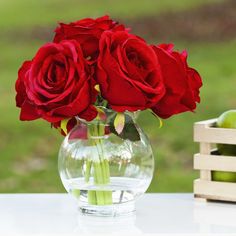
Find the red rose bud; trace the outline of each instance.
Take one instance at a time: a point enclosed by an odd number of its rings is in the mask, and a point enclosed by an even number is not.
[[[132,111],[141,110],[154,106],[163,96],[165,92],[165,88],[163,82],[159,64],[156,55],[154,51],[145,41],[140,38],[123,31],[117,32],[106,31],[102,34],[100,42],[100,53],[98,59],[97,65],[96,78],[99,83],[102,97],[107,100],[111,108],[118,112],[122,112],[126,110]]]
[[[152,109],[156,114],[162,118],[167,118],[175,114],[187,111],[194,111],[196,107],[196,103],[200,101],[199,90],[202,85],[202,81],[200,76],[198,72],[194,69],[189,67],[187,63],[187,52],[185,51],[181,53],[173,51],[173,44],[164,44],[157,46],[152,46],[155,52],[159,62],[161,69],[166,90],[166,92],[162,99],[155,104]]]
[[[81,115],[83,119],[90,120],[96,117],[97,113],[95,109],[92,105],[95,101],[96,95],[97,93],[91,79],[91,73],[78,42],[72,40],[69,40],[58,43],[48,43],[41,47],[31,62],[25,62],[20,69],[18,75],[18,79],[16,83],[16,89],[17,93],[16,100],[17,105],[21,108],[20,120],[32,120],[40,117],[50,122],[54,123],[62,120],[68,118]]]
[[[99,51],[99,41],[102,33],[107,30],[118,31],[122,31],[126,30],[124,25],[119,24],[111,19],[107,16],[103,16],[96,19],[87,18],[74,22],[68,24],[60,23],[60,26],[56,28],[55,33],[54,42],[59,42],[66,39],[73,39],[77,40],[80,44],[85,57],[89,61],[93,62],[97,58]]]

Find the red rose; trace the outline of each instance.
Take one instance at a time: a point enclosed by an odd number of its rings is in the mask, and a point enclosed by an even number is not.
[[[142,110],[153,106],[161,99],[165,92],[165,89],[160,71],[160,67],[157,58],[153,49],[142,39],[123,31],[117,32],[106,31],[102,35],[100,42],[100,52],[97,64],[97,80],[100,86],[101,93],[102,97],[106,99],[113,110],[120,112],[127,110],[131,111]]]
[[[33,120],[39,118],[40,118],[40,116],[37,111],[35,107],[28,98],[26,93],[25,82],[24,82],[26,77],[28,76],[31,65],[31,61],[25,61],[21,67],[18,72],[18,78],[15,85],[16,93],[17,91],[16,98],[16,106],[21,108],[21,112],[20,119],[23,120]]]
[[[54,42],[59,42],[63,40],[70,39],[74,39],[78,41],[81,45],[85,58],[90,58],[90,56],[92,60],[98,57],[99,40],[101,36],[102,33],[107,30],[118,31],[124,31],[125,27],[122,25],[110,19],[109,16],[104,16],[96,19],[87,18],[74,22],[68,24],[60,23],[60,25],[55,31],[56,33],[54,38]]]
[[[77,115],[84,119],[89,120],[93,119],[96,115],[96,111],[91,104],[95,101],[96,93],[91,84],[91,74],[79,44],[75,41],[63,41],[59,44],[53,43],[49,43],[40,48],[32,62],[25,62],[19,71],[18,75],[18,79],[16,83],[16,89],[17,93],[16,100],[17,106],[21,108],[20,120],[32,120],[40,117],[50,122],[57,122],[63,119],[72,117]]]
[[[163,44],[158,46],[153,46],[153,50],[154,49],[159,60],[166,90],[166,92],[162,99],[155,105],[152,109],[157,115],[163,118],[167,118],[175,114],[187,111],[194,111],[196,107],[196,102],[200,103],[199,90],[202,85],[202,81],[200,76],[197,71],[189,67],[187,63],[187,51],[180,53],[173,51],[173,44]]]

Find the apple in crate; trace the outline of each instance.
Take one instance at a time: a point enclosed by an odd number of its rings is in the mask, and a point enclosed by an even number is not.
[[[220,128],[227,128],[236,129],[236,110],[231,110],[224,112],[217,120],[216,126]],[[212,180],[215,181],[232,182],[236,182],[236,172],[215,171],[214,171],[212,171]],[[236,156],[236,145],[226,144],[217,144],[217,148],[220,155],[231,156],[235,156]],[[236,161],[236,157],[235,157],[235,161]]]
[[[225,112],[217,119],[217,123],[216,126],[220,128],[227,128],[236,129],[236,110],[230,110]],[[236,145],[224,144],[217,144],[217,148],[219,153],[223,155],[236,156]]]
[[[213,181],[228,182],[236,182],[236,173],[234,172],[217,171],[212,171],[212,179]]]

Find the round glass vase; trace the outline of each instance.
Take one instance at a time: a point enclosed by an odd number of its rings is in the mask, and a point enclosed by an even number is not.
[[[60,149],[58,163],[60,176],[65,189],[77,199],[80,211],[85,214],[99,216],[117,216],[131,213],[135,211],[135,200],[145,193],[152,179],[154,168],[154,161],[152,149],[149,140],[143,131],[137,124],[135,120],[135,113],[126,112],[122,114],[118,114],[111,110],[103,109],[102,119],[96,119],[90,122],[79,120],[77,126],[74,127],[65,138]]]

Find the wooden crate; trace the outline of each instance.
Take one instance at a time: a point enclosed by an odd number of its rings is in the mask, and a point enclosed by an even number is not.
[[[200,152],[194,155],[194,169],[200,170],[200,178],[194,181],[194,196],[200,198],[204,198],[208,200],[214,200],[236,202],[236,183],[226,182],[222,182],[212,181],[211,176],[211,171],[215,170],[219,171],[236,172],[236,156],[229,156],[217,155],[213,148],[213,144],[221,143],[224,144],[236,144],[236,129],[232,129],[218,128],[215,127],[216,119],[209,120],[198,122],[194,124],[194,141],[199,142],[200,146]]]

